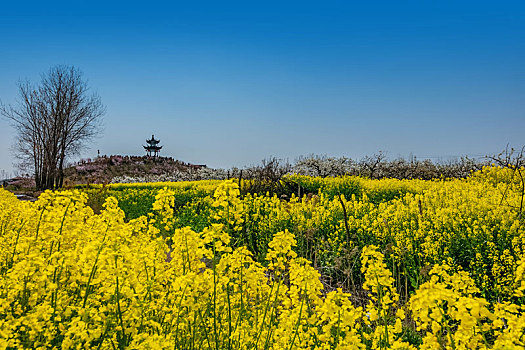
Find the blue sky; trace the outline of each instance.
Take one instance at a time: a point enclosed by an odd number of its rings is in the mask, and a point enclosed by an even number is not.
[[[95,156],[98,148],[104,154],[142,154],[143,141],[154,133],[164,146],[162,154],[185,161],[217,167],[243,166],[256,163],[270,155],[290,159],[312,153],[357,158],[382,150],[392,157],[414,155],[424,158],[497,153],[508,144],[518,147],[525,144],[525,3],[521,1],[424,1],[228,2],[129,2],[69,1],[65,2],[3,3],[0,16],[0,98],[3,103],[15,102],[18,79],[38,80],[40,74],[57,64],[73,65],[81,69],[93,90],[99,94],[107,107],[103,132],[84,153],[84,157]],[[9,149],[15,138],[7,120],[0,119],[0,168],[12,172],[14,159]]]

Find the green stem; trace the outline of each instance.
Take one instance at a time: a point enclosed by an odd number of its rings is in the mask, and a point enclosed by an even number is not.
[[[296,338],[298,334],[298,331],[301,319],[303,306],[304,304],[304,300],[307,296],[306,295],[302,298],[301,303],[300,310],[298,319],[296,325],[294,333],[294,337],[292,339],[289,349],[290,350],[292,349]],[[302,292],[299,292],[299,296],[301,293]]]

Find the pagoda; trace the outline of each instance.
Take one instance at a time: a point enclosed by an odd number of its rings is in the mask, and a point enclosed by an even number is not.
[[[147,140],[146,139],[147,146],[143,146],[146,151],[148,156],[155,158],[157,157],[159,152],[162,147],[157,144],[161,141],[154,138],[154,135],[152,135],[151,139]]]

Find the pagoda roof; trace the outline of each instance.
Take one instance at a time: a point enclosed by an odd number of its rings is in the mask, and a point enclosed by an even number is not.
[[[152,135],[152,138],[148,140],[147,138],[146,142],[149,144],[154,144],[154,145],[159,143],[160,141],[161,140],[156,140],[154,137],[154,135]]]
[[[149,145],[147,146],[143,146],[145,150],[159,150],[164,146]]]

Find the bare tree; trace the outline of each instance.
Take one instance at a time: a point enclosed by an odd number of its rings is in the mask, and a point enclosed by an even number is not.
[[[506,199],[507,192],[513,182],[519,183],[519,190],[520,200],[519,207],[517,209],[519,219],[522,220],[525,201],[525,145],[519,150],[512,148],[509,149],[509,145],[507,145],[505,150],[496,155],[487,157],[497,165],[501,167],[512,169],[512,176],[503,194],[500,204]]]
[[[365,171],[361,174],[367,176],[373,179],[376,174],[376,171],[379,169],[386,158],[386,154],[383,151],[379,151],[379,152],[370,157],[371,156],[368,156],[364,157],[361,161],[361,167]],[[376,176],[379,178],[382,176]]]
[[[64,174],[63,169],[66,159],[78,153],[83,145],[99,132],[100,126],[100,120],[105,112],[105,108],[97,94],[90,94],[88,85],[80,70],[71,66],[54,66],[47,73],[42,75],[40,84],[36,86],[27,81],[19,83],[19,93],[17,105],[1,105],[0,113],[12,122],[18,136],[15,150],[22,164],[29,167],[34,171],[36,187],[40,190],[62,187]]]

